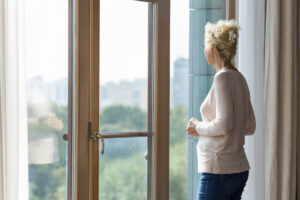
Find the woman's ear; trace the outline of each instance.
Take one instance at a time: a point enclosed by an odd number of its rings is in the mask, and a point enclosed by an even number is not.
[[[214,45],[212,48],[212,52],[211,52],[214,58],[214,62],[217,63],[219,63],[219,65],[221,61],[219,52],[218,51],[216,47]]]
[[[218,55],[218,53],[217,49],[213,44],[211,48],[211,53],[215,55]]]

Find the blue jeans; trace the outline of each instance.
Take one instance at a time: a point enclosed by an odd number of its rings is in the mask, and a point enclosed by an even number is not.
[[[200,181],[199,188],[197,196],[197,200],[240,200],[249,175],[249,171],[245,171],[245,172],[230,174],[218,174],[204,173],[200,173]]]

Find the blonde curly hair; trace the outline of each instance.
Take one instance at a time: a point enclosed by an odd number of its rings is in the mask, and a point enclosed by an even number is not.
[[[235,56],[236,52],[239,33],[240,26],[239,25],[235,20],[219,20],[216,24],[208,22],[205,26],[205,46],[207,47],[212,45],[215,46],[221,58],[222,59],[226,62],[231,62],[232,58]]]

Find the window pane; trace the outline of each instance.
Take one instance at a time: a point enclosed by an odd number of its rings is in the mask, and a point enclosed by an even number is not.
[[[188,117],[188,86],[189,48],[189,0],[177,1],[172,0],[171,3],[171,32],[170,37],[171,41],[170,56],[170,68],[171,72],[170,77],[170,141],[170,165],[169,171],[170,179],[169,195],[172,200],[188,200],[188,137],[185,130],[186,124]]]
[[[201,121],[200,106],[210,89],[215,71],[213,67],[208,65],[204,53],[204,27],[207,22],[215,22],[222,18],[224,10],[224,1],[220,0],[206,1],[189,0],[179,1],[172,0],[171,5],[171,83],[171,97],[170,120],[170,199],[175,200],[191,200],[196,199],[196,195],[198,190],[199,181],[197,169],[197,157],[196,146],[198,139],[197,137],[187,136],[186,131],[187,120],[194,116]]]
[[[25,0],[25,43],[27,78],[27,89],[28,127],[28,146],[29,154],[28,158],[29,166],[29,191],[30,199],[35,200],[43,200],[66,199],[67,183],[66,184],[67,166],[67,144],[62,138],[62,134],[67,133],[68,121],[68,111],[67,107],[68,97],[68,0],[54,0],[50,1],[40,0]]]
[[[148,3],[129,0],[100,0],[100,7],[100,131],[104,132],[147,131],[147,104],[148,92],[147,88],[148,66]]]
[[[105,139],[105,151],[104,155],[100,155],[99,164],[100,168],[99,181],[99,199],[113,200],[114,199],[132,200],[134,199],[143,200],[147,199],[147,161],[145,158],[145,154],[147,151],[147,137],[140,138],[131,138],[109,139]]]

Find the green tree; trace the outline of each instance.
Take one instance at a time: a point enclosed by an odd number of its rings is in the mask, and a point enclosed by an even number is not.
[[[188,116],[187,107],[182,105],[177,105],[179,106],[175,106],[174,108],[170,110],[170,143],[171,145],[175,145],[176,143],[180,143],[184,142],[181,140],[186,140],[187,138],[186,134],[186,127],[188,119],[187,118]]]
[[[133,131],[146,131],[147,129],[147,114],[144,110],[143,112],[139,107],[134,107],[119,105],[112,105],[114,106],[109,106],[104,108],[100,113],[100,131],[103,132],[112,132]]]
[[[188,195],[188,137],[186,133],[186,127],[188,114],[187,111],[187,106],[179,105],[174,107],[174,108],[170,110],[170,169],[170,189],[169,187],[170,193],[170,199],[175,200],[183,200],[187,199]]]
[[[147,163],[144,158],[142,153],[136,152],[135,154],[130,156],[131,157],[120,158],[112,160],[109,158],[100,161],[100,165],[103,164],[104,166],[100,171],[100,176],[99,178],[100,182],[99,189],[100,199],[111,200],[146,200],[147,192]]]

